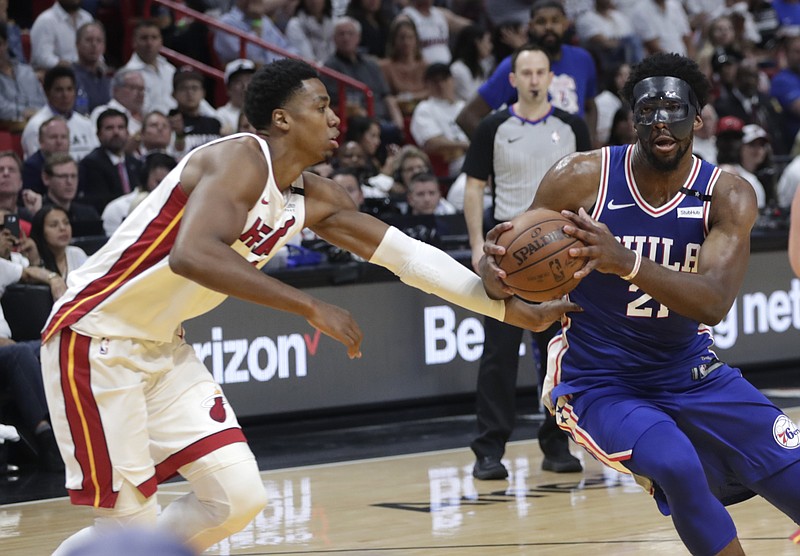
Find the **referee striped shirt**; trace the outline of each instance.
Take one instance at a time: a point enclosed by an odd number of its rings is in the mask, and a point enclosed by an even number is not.
[[[591,148],[588,128],[582,118],[554,107],[543,117],[537,120],[528,120],[515,114],[512,106],[493,113],[483,119],[477,129],[466,155],[463,171],[469,176],[484,181],[493,178],[494,219],[498,221],[506,221],[525,211],[531,204],[542,178],[552,165],[565,156],[577,151],[585,151]]]

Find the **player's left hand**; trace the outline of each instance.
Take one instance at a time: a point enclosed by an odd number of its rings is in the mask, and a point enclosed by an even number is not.
[[[577,213],[565,210],[561,211],[562,215],[571,221],[575,225],[565,225],[563,230],[566,234],[582,241],[586,247],[574,247],[569,249],[569,254],[574,257],[584,257],[588,260],[584,267],[574,274],[575,279],[583,279],[594,270],[604,273],[623,276],[629,273],[632,268],[635,256],[632,250],[626,248],[615,238],[606,225],[595,220],[581,207]]]

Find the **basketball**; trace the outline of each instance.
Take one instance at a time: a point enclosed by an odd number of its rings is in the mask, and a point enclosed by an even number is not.
[[[584,266],[586,258],[572,258],[567,251],[572,247],[580,247],[584,245],[580,240],[566,235],[563,231],[563,226],[572,223],[557,212],[545,209],[536,209],[524,213],[510,220],[514,227],[501,234],[496,243],[506,248],[505,255],[496,257],[496,263],[508,274],[505,283],[520,297],[530,301],[541,302],[557,299],[573,290],[580,281],[573,278],[573,274]]]

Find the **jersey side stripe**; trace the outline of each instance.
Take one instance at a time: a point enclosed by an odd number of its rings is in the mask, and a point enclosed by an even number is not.
[[[167,202],[156,218],[146,227],[144,232],[122,255],[103,277],[90,283],[79,295],[80,299],[65,303],[53,317],[43,334],[43,341],[46,342],[57,330],[71,325],[106,299],[120,286],[130,279],[143,272],[168,255],[174,243],[184,211],[186,197],[178,185],[170,196]]]

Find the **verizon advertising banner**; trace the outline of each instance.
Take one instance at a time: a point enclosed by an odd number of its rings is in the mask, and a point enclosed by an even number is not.
[[[231,299],[212,312],[185,324],[188,340],[219,383],[223,384],[227,396],[240,417],[378,404],[474,392],[483,337],[482,317],[394,281],[306,289],[312,295],[350,310],[365,333],[361,359],[350,361],[343,346],[313,329],[305,319]],[[715,328],[716,352],[720,358],[735,365],[758,365],[800,360],[800,281],[791,273],[785,251],[754,253],[743,288],[726,319]],[[537,384],[530,334],[525,334],[521,347],[519,385]]]

